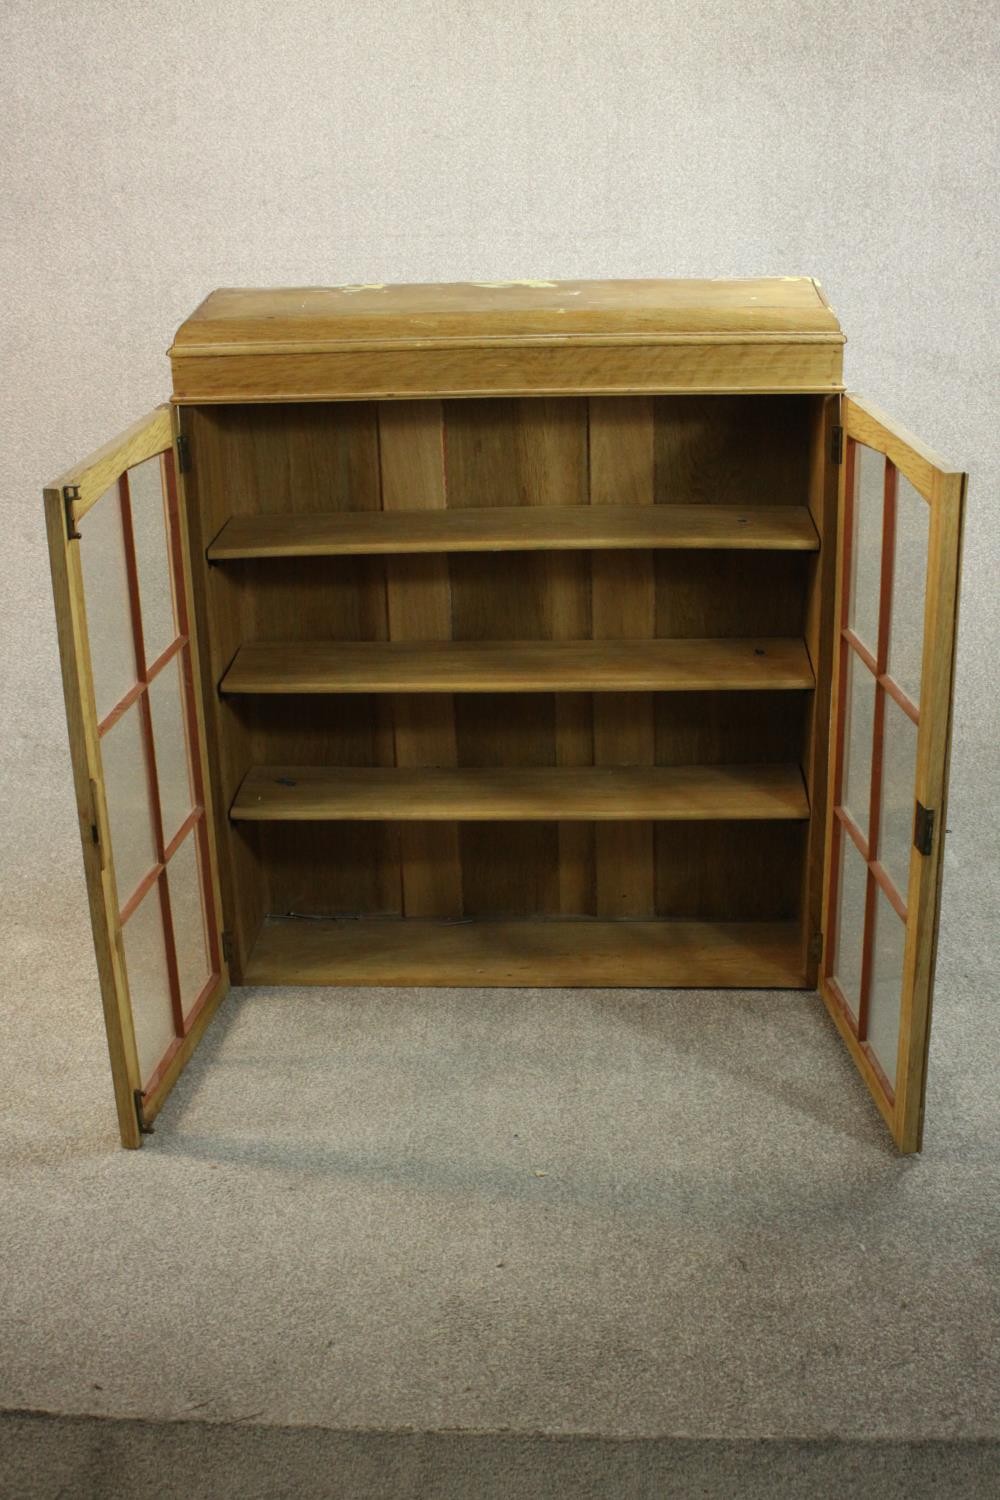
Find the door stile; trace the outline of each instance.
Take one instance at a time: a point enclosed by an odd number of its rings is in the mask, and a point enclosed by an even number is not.
[[[162,1065],[143,1102],[143,1120],[148,1124],[156,1117],[229,987],[230,976],[221,938],[221,891],[216,844],[213,836],[215,809],[208,767],[205,721],[198,681],[199,642],[192,590],[189,533],[184,479],[176,459],[176,439],[180,432],[179,408],[170,408],[172,447],[164,452],[167,496],[174,524],[170,529],[172,556],[177,581],[181,633],[187,635],[188,647],[182,658],[184,695],[195,734],[196,754],[192,757],[195,800],[203,810],[194,830],[204,868],[210,874],[204,889],[212,977],[191,1009],[186,1031]]]
[[[61,488],[51,487],[44,491],[45,510],[60,659],[83,858],[99,982],[106,1027],[120,1135],[123,1146],[137,1149],[143,1140],[136,1100],[141,1090],[141,1075],[128,995],[107,810],[103,789],[93,678],[85,616],[82,569],[72,512]]]
[[[846,746],[843,732],[844,688],[848,653],[852,648],[847,639],[849,616],[849,581],[853,564],[856,447],[845,436],[844,457],[840,472],[835,600],[834,609],[835,632],[834,663],[830,720],[833,751],[830,755],[826,806],[827,858],[823,884],[824,948],[820,993],[825,1006],[891,1132],[895,1133],[895,1106],[886,1094],[884,1077],[860,1039],[858,1025],[829,975],[829,955],[835,952],[839,921],[837,875],[840,868],[841,841],[855,836],[836,814],[844,781]],[[862,998],[865,994],[867,951],[862,960]],[[867,861],[868,841],[864,840],[858,851]],[[872,895],[869,885],[866,895],[866,906]]]
[[[46,515],[69,736],[85,869],[121,1139],[124,1146],[138,1147],[230,984],[219,924],[221,907],[202,703],[195,679],[198,645],[190,593],[187,517],[174,454],[175,414],[162,406],[45,490]],[[83,548],[93,546],[95,560],[105,556],[96,535],[89,542],[86,516],[99,501],[117,514],[120,532],[123,620],[114,637],[129,654],[131,681],[98,716]],[[130,891],[119,888],[105,778],[104,739],[125,716],[132,716],[139,747],[152,861]],[[163,987],[159,1001],[143,976],[138,996],[131,993],[125,924],[152,901],[162,942]],[[142,498],[146,567],[156,567],[149,552],[151,505],[162,506],[162,574],[142,580],[131,477],[141,464],[157,474],[158,503],[146,492]],[[144,627],[145,583],[164,578],[169,580],[170,635],[151,660]],[[171,828],[167,828],[158,761],[157,726],[161,712],[169,746],[173,711],[184,743],[184,759],[172,770]],[[161,1006],[162,1052],[143,1058],[136,1017],[141,1002],[148,1048],[151,1004]],[[201,943],[191,926],[190,897],[196,891],[206,971],[190,973]],[[178,928],[171,887],[176,877],[178,897],[187,909],[187,933]],[[177,774],[186,774],[186,812],[175,806]],[[150,690],[168,695],[154,711]]]
[[[843,472],[836,589],[837,663],[833,693],[824,906],[827,916],[820,989],[824,1002],[902,1152],[921,1148],[928,1044],[942,874],[965,480],[914,437],[853,397],[844,401],[846,444]],[[920,669],[915,691],[894,667],[895,589],[902,579],[901,601],[905,612],[907,580],[897,572],[902,479],[916,492],[907,512],[912,518],[914,502],[928,506],[920,633]],[[874,585],[861,589],[860,560],[851,556],[859,532],[854,511],[861,501],[856,464],[861,450],[873,450],[884,461],[876,629],[870,649],[852,624],[852,610],[862,598],[874,599]],[[879,1042],[868,1040],[875,983],[875,945],[887,911],[903,923],[893,1081],[889,1082],[884,1019]],[[855,688],[848,703],[848,660],[864,682],[874,678],[871,729],[864,725],[870,778],[866,831],[846,804],[847,716],[861,705]],[[890,705],[895,705],[897,742],[902,715],[916,728],[912,792],[914,816],[905,869],[900,867],[899,774],[896,770],[894,825],[885,824],[888,766],[885,736]],[[838,910],[841,878],[858,869],[854,853],[842,857],[845,840],[865,865],[860,949],[857,932],[845,927],[844,940],[860,964],[851,982],[857,1015],[841,989],[838,953],[842,913]],[[883,969],[879,1003],[885,1016],[886,977]],[[854,925],[858,924],[858,888],[854,875]],[[892,867],[884,862],[895,850]]]
[[[951,746],[953,681],[958,630],[958,598],[964,523],[966,475],[938,469],[933,472],[923,658],[929,664],[928,679],[923,685],[917,753],[916,798],[924,808],[933,810],[934,822],[930,853],[926,855],[911,847],[908,904],[917,919],[910,924],[905,958],[896,1108],[897,1137],[903,1151],[919,1151],[922,1145],[928,1044],[939,925]]]

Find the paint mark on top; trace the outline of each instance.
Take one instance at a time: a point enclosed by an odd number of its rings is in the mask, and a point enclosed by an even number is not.
[[[557,281],[541,280],[522,279],[522,280],[471,282],[470,285],[486,288],[526,287],[533,288],[553,288],[559,285]]]
[[[341,291],[344,293],[351,293],[372,290],[385,290],[385,283],[374,283],[372,284],[344,284],[338,285],[333,288]]]

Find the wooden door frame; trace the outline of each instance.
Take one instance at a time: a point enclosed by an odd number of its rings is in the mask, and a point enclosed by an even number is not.
[[[107,490],[120,484],[128,469],[163,453],[173,523],[170,539],[172,572],[183,599],[188,652],[193,668],[198,662],[197,628],[192,604],[186,510],[182,476],[175,454],[176,418],[169,405],[162,405],[47,486],[43,492],[70,751],[83,858],[120,1135],[123,1147],[138,1148],[229,986],[228,970],[217,928],[209,940],[215,986],[206,990],[196,1015],[144,1093],[130,1001],[102,764],[87,620],[78,523]],[[196,672],[192,670],[184,692],[201,776],[197,789],[202,808],[199,850],[208,872],[206,899],[217,915],[221,910],[211,791],[205,756],[204,716]]]
[[[917,1152],[922,1147],[928,1047],[939,920],[952,720],[952,696],[957,636],[958,600],[966,477],[904,428],[855,395],[843,398],[843,425],[848,446],[842,470],[839,512],[835,609],[837,652],[831,711],[831,752],[826,820],[826,864],[823,898],[825,935],[819,987],[823,1000],[902,1153]],[[853,473],[850,444],[857,443],[881,453],[907,479],[930,507],[921,683],[914,799],[935,814],[929,854],[911,845],[906,907],[907,915],[895,1089],[890,1094],[851,1017],[828,984],[834,959],[835,921],[831,921],[839,862],[839,840],[846,836],[836,820],[837,793],[842,772],[844,719],[842,698],[846,576],[849,570],[851,505],[847,492]],[[876,797],[878,766],[873,762],[872,774]],[[869,912],[866,922],[866,944],[872,919]],[[887,466],[887,487],[894,476]]]

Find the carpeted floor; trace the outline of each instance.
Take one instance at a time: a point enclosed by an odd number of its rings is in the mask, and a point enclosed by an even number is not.
[[[899,1159],[815,997],[797,995],[620,991],[242,991],[229,1000],[141,1153],[117,1149],[72,821],[52,753],[29,799],[10,810],[9,858],[36,846],[39,809],[65,854],[11,894],[4,991],[16,998],[5,1036],[0,1152],[0,1408],[121,1419],[104,1426],[10,1417],[6,1495],[127,1495],[116,1474],[140,1475],[238,1448],[250,1478],[235,1494],[323,1493],[315,1465],[347,1466],[349,1494],[503,1494],[503,1474],[537,1463],[533,1494],[668,1494],[671,1473],[677,1494],[861,1494],[881,1474],[881,1494],[992,1494],[1000,1426],[1000,1184],[996,1066],[1000,1037],[993,973],[999,866],[995,823],[976,815],[993,763],[963,761],[967,778],[954,801],[924,1156]],[[950,1488],[926,1488],[928,1473],[948,1474]]]
[[[737,1496],[742,1500],[942,1500],[974,1500],[994,1494],[1000,1465],[1000,1443],[968,1441],[916,1443],[754,1440],[627,1439],[486,1433],[387,1433],[242,1425],[51,1417],[18,1413],[0,1417],[0,1468],[10,1493],[54,1500],[84,1495],[93,1500],[211,1500],[232,1495],[244,1500],[325,1500],[334,1495],[366,1500],[495,1500],[529,1495],[532,1500],[618,1500],[662,1500],[666,1497]]]

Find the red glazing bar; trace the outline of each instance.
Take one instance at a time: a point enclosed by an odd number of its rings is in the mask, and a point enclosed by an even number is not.
[[[895,558],[897,469],[887,457],[884,462],[884,493],[882,553],[880,578],[879,617],[877,652],[877,670],[879,675],[886,673],[890,640],[893,584]]]
[[[895,1091],[877,1058],[871,1046],[866,1040],[861,1040],[862,1049],[876,1076],[890,1104],[895,1103]]]
[[[144,1101],[148,1099],[154,1094],[183,1042],[183,1037],[178,1035],[170,1045],[142,1090],[142,1097]],[[200,1012],[212,993],[219,978],[218,974],[214,974],[209,977],[198,994],[188,1014],[187,1028],[189,1031],[196,1021]]]
[[[203,818],[203,809],[199,806],[192,809],[166,847],[164,854],[164,864],[169,863],[175,852],[183,842],[189,831]]]
[[[848,811],[842,805],[835,809],[836,819],[845,827],[863,860],[867,863],[869,858],[869,845]]]
[[[146,673],[146,683],[151,683],[170,662],[173,658],[179,654],[188,643],[187,635],[178,635],[149,666]]]
[[[141,685],[146,685],[145,654],[140,595],[132,519],[129,479],[127,470],[119,478],[118,486],[129,609],[132,628],[137,680]]]
[[[183,1034],[183,1009],[172,912],[168,880],[167,880],[165,868],[160,877],[158,885],[164,934],[169,983],[175,1030],[179,1036]]]
[[[888,673],[883,673],[877,679],[879,684],[884,690],[908,716],[914,724],[919,724],[919,710],[917,706]]]
[[[838,980],[832,976],[828,980],[828,986],[841,1011],[844,1018],[854,1035],[858,1035],[858,1027],[857,1020],[841,989]]]
[[[146,684],[138,681],[98,725],[98,736],[102,737],[115,725],[146,690]]]
[[[186,637],[189,633],[188,607],[183,584],[184,574],[178,513],[178,498],[173,453],[169,449],[161,454],[161,475],[165,491],[168,526],[169,565],[179,634]]]
[[[187,636],[178,636],[147,669],[144,680],[136,682],[98,725],[98,734],[100,738],[117,723],[128,709],[146,692],[148,686],[181,650],[187,643]]]
[[[855,508],[856,443],[849,437],[846,442],[845,465],[845,511],[843,523],[843,549],[841,563],[841,602],[840,635],[837,654],[838,688],[836,722],[833,727],[834,753],[833,800],[835,811],[839,813],[842,794],[845,750],[845,727],[846,717],[844,693],[847,661],[847,643],[845,638],[850,612],[852,580],[853,535]],[[829,887],[823,967],[824,977],[831,977],[838,936],[838,898],[840,839],[839,825],[834,818],[832,833],[831,864],[832,876]]]
[[[143,1101],[152,1096],[162,1079],[183,1041],[183,1037],[178,1035],[169,1046],[146,1083],[142,1090]]]
[[[175,1030],[179,1036],[184,1030],[169,891],[163,871],[166,862],[153,730],[148,691],[140,696],[138,709],[146,759],[149,804],[159,871],[158,877],[159,893],[171,1001]],[[120,487],[123,537],[130,608],[132,618],[138,676],[148,689],[141,610],[141,597],[137,566],[128,477],[127,473],[121,476]]]
[[[842,633],[843,639],[849,643],[864,664],[873,675],[878,676],[878,671],[876,659],[860,639],[850,627],[845,627]]]
[[[168,862],[189,831],[198,824],[203,817],[203,809],[197,807],[187,817],[164,851],[164,858],[158,861],[142,879],[120,911],[120,921],[122,925],[128,920],[157,879],[161,876]]]
[[[889,644],[895,552],[897,470],[889,459],[884,458],[883,521],[878,622],[877,665],[879,677],[885,673]],[[884,744],[885,691],[877,681],[874,721],[869,822],[869,861],[876,862],[879,852]],[[862,966],[861,1005],[859,1016],[859,1036],[866,1039],[874,948],[875,913],[878,886],[872,862],[867,891]]]
[[[158,861],[142,878],[119,912],[119,921],[122,926],[128,921],[161,874],[163,866]]]
[[[197,716],[193,665],[189,643],[190,625],[187,601],[183,584],[184,573],[179,514],[179,499],[173,452],[169,451],[161,455],[162,471],[166,492],[171,574],[179,628],[186,642],[181,661],[181,675],[185,714],[186,745],[195,803],[201,809],[205,804],[203,771],[196,741]],[[200,860],[198,864],[203,909],[213,976],[221,975],[222,961],[220,933],[211,877],[209,834],[206,819],[198,830]]]
[[[871,869],[876,881],[895,911],[905,923],[907,916],[907,906],[902,896],[897,889],[881,862],[875,860],[871,865]]]
[[[220,977],[218,973],[211,973],[206,980],[189,1008],[186,1018],[186,1033],[190,1031],[198,1019],[199,1014],[216,987]]]

